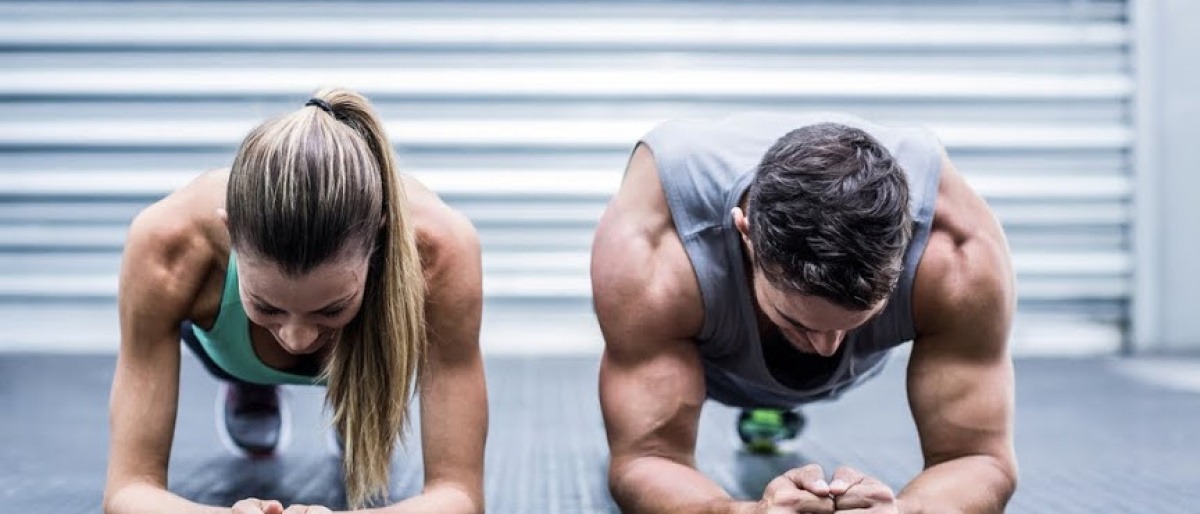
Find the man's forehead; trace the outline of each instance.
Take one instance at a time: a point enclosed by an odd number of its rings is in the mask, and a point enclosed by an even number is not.
[[[881,301],[867,310],[857,310],[845,308],[829,300],[813,295],[807,295],[792,291],[783,291],[771,286],[766,294],[770,309],[811,331],[827,331],[842,330],[862,324],[883,310],[887,301]]]

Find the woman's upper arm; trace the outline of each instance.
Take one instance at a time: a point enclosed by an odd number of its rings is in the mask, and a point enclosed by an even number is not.
[[[110,452],[106,502],[122,487],[133,482],[144,482],[165,488],[167,465],[176,416],[180,359],[179,326],[187,316],[207,269],[211,254],[186,227],[167,227],[151,207],[134,221],[130,229],[121,265],[118,293],[118,308],[121,338],[110,399]]]
[[[482,268],[480,243],[473,227],[465,217],[455,214],[444,218],[444,229],[436,238],[437,249],[427,264],[426,317],[431,370],[462,360],[470,361],[479,356],[479,336],[482,308]]]
[[[479,338],[482,307],[482,277],[480,247],[474,230],[467,218],[454,214],[446,217],[446,228],[436,236],[436,250],[427,266],[426,320],[429,346],[421,387],[421,417],[426,483],[426,488],[447,487],[458,489],[482,506],[482,481],[484,450],[488,423],[486,387]]]

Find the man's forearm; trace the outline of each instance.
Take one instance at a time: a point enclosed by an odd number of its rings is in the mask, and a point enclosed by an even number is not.
[[[634,514],[740,514],[753,512],[757,502],[735,501],[720,487],[693,467],[660,457],[647,456],[630,459],[615,465],[610,472],[610,487],[613,496],[623,512]]]
[[[949,460],[926,469],[904,488],[898,496],[901,513],[914,514],[929,512],[959,512],[977,514],[1002,513],[1016,486],[1016,476],[1015,469],[994,456],[976,455]]]

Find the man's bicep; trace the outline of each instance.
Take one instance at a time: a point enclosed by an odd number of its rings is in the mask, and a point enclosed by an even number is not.
[[[640,347],[631,351],[626,344],[609,341],[602,359],[600,374],[600,398],[611,452],[615,466],[620,460],[651,456],[662,457],[690,465],[695,445],[697,424],[705,395],[703,370],[694,344],[689,341],[654,341],[634,342]]]
[[[1013,462],[1012,443],[1014,401],[1014,379],[1012,363],[1006,345],[1007,330],[1003,327],[992,329],[983,328],[975,331],[962,330],[920,338],[914,345],[908,368],[908,391],[911,410],[918,430],[927,466],[969,455],[991,455],[1007,463]]]

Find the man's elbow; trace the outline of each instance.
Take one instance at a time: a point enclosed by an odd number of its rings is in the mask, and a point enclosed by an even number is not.
[[[659,457],[641,455],[636,456],[614,457],[610,458],[608,477],[609,492],[620,507],[625,508],[627,503],[637,494],[637,486],[645,482],[638,477],[653,469],[653,461]]]
[[[1002,504],[1007,504],[1015,492],[1017,486],[1019,473],[1015,456],[1009,453],[998,455],[980,455],[988,465],[995,469],[998,478],[995,484],[995,492]]]
[[[608,484],[609,492],[616,501],[620,503],[626,488],[625,485],[628,481],[630,461],[635,459],[615,457],[611,457],[609,461],[608,478]]]
[[[1017,487],[1019,476],[1018,467],[1015,459],[1009,459],[1008,461],[1001,464],[1001,472],[1005,479],[1003,490],[1006,500],[1012,497]]]

